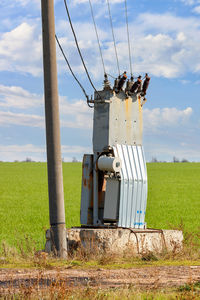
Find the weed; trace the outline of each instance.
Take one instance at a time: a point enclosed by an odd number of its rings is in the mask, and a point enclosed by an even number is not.
[[[178,291],[182,292],[185,291],[199,291],[200,293],[200,282],[198,282],[191,284],[187,284],[178,288]]]
[[[96,289],[89,286],[84,288],[72,286],[66,286],[65,281],[58,277],[56,280],[49,283],[48,289],[38,289],[37,283],[33,286],[20,285],[18,292],[13,295],[11,289],[6,293],[0,293],[0,297],[7,299],[32,299],[36,300],[43,299],[54,300],[58,299],[95,300],[121,300],[125,299],[136,300],[175,300],[179,299],[181,300],[198,299],[199,294],[197,293],[196,289],[189,286],[186,288],[179,288],[175,290],[169,290],[165,289],[160,291],[142,291],[137,289],[133,287],[128,287],[108,289],[102,289],[100,288]]]
[[[109,254],[104,253],[106,254],[100,254],[100,255],[97,261],[99,265],[104,266],[102,265],[114,264],[115,261],[117,261],[117,255],[115,255],[108,253]],[[119,256],[118,259],[119,261]]]
[[[158,261],[158,258],[154,253],[150,252],[149,253],[145,253],[141,255],[141,260],[144,261]]]

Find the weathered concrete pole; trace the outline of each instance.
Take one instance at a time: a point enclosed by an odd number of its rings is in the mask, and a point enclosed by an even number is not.
[[[51,231],[51,238],[53,242],[55,254],[63,258],[67,256],[66,232],[65,223],[64,195],[63,188],[62,161],[61,153],[60,131],[59,108],[57,74],[56,55],[55,32],[54,7],[54,0],[41,0],[42,10],[43,45],[43,55],[44,77],[45,101],[46,132],[47,151],[48,173],[49,203],[49,208]]]

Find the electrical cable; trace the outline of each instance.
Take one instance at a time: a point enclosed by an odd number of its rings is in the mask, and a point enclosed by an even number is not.
[[[127,6],[127,2],[128,1],[124,0],[125,6],[126,21],[127,29],[128,46],[129,52],[129,56],[130,68],[131,76],[133,75],[132,68],[131,54],[130,39],[129,31],[128,20]]]
[[[95,30],[98,43],[99,49],[100,54],[102,62],[104,73],[105,75],[106,73],[105,66],[103,58],[102,49],[101,49],[99,37],[97,29],[95,20],[94,15],[93,9],[92,5],[91,0],[89,0],[89,1],[91,12],[92,17]]]
[[[120,76],[119,60],[118,59],[116,44],[114,33],[112,18],[111,13],[110,7],[109,0],[107,0],[108,11],[109,13],[110,23],[112,31],[113,40],[115,52],[117,64],[118,72]]]
[[[55,36],[56,40],[59,47],[68,66],[70,71],[74,78],[75,79],[82,90],[87,100],[87,105],[91,108],[95,107],[93,105],[92,107],[89,103],[89,99],[88,95],[87,95],[85,90],[80,82],[75,75],[66,56],[62,47],[56,34]]]
[[[117,79],[115,77],[107,73],[107,75],[114,79]]]
[[[56,41],[58,45],[65,60],[68,66],[70,71],[74,78],[77,82],[82,90],[87,100],[88,100],[88,95],[87,95],[85,90],[80,82],[75,75],[66,56],[62,47],[57,36],[58,35],[55,35]]]
[[[91,85],[102,101],[101,96],[97,90],[96,89],[91,79],[86,66],[82,55],[80,49],[76,35],[73,27],[70,15],[66,1],[67,0],[64,0],[64,2],[65,6],[69,21],[70,25],[74,38],[77,48],[78,51],[83,65],[86,73]]]

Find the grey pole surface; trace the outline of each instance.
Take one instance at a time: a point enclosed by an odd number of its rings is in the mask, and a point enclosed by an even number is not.
[[[62,163],[61,151],[60,134],[59,104],[58,93],[57,73],[56,56],[55,31],[54,8],[54,0],[41,0],[42,10],[43,45],[43,56],[44,78],[45,102],[46,133],[47,154],[48,174],[49,204],[49,208],[51,231],[51,240],[53,241],[54,251],[57,255],[63,258],[67,257],[67,247],[66,236],[65,219],[64,196],[63,186]]]

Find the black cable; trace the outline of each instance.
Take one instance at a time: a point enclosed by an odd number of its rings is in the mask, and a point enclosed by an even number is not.
[[[98,43],[99,49],[100,54],[102,62],[104,73],[105,75],[106,73],[105,66],[103,58],[102,50],[100,44],[98,33],[95,20],[94,15],[93,9],[92,5],[91,0],[89,0],[89,1],[91,12],[92,17],[95,30]]]
[[[70,71],[74,78],[77,82],[82,90],[88,102],[88,95],[87,95],[85,90],[78,79],[77,78],[74,73],[67,58],[61,45],[58,39],[57,35],[55,35],[56,40],[59,47],[66,62],[68,66]]]
[[[114,79],[117,79],[115,77],[107,73],[107,75]]]
[[[109,13],[110,22],[112,33],[114,46],[116,58],[118,70],[119,76],[120,74],[119,62],[118,58],[116,44],[114,33],[112,18],[111,13],[110,7],[109,0],[107,0],[108,11]]]
[[[125,10],[126,18],[127,32],[128,44],[129,54],[129,58],[130,66],[131,76],[133,75],[132,68],[131,54],[130,39],[129,31],[128,20],[127,6],[127,2],[128,1],[124,0],[125,4]]]
[[[73,27],[70,15],[66,1],[67,0],[64,0],[64,2],[65,6],[69,21],[72,32],[74,36],[75,41],[77,48],[78,51],[83,65],[89,80],[91,85],[96,92],[100,98],[102,100],[100,95],[98,91],[96,89],[91,79],[86,66],[82,55],[80,50],[76,35]]]

